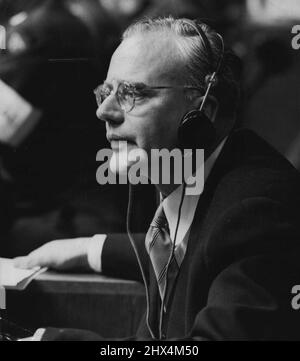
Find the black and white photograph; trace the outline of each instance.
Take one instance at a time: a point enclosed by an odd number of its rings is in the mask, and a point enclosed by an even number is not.
[[[104,357],[128,359],[146,356],[201,357],[203,341],[300,341],[300,0],[0,0],[0,341],[21,342],[56,341],[94,341],[95,358]]]

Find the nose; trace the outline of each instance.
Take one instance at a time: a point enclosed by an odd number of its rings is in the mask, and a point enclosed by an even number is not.
[[[112,125],[116,125],[121,124],[124,120],[124,113],[122,109],[120,107],[115,97],[116,96],[110,96],[101,103],[98,108],[96,112],[96,114],[97,118],[111,124]]]

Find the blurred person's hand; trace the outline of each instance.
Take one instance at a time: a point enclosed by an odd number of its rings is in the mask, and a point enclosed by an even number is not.
[[[90,238],[77,238],[73,239],[57,240],[49,242],[33,251],[26,256],[22,257],[18,257],[14,259],[14,263],[15,267],[25,269],[30,269],[38,266],[51,268],[57,270],[67,270],[80,268],[86,270],[90,269],[87,256],[89,243]]]

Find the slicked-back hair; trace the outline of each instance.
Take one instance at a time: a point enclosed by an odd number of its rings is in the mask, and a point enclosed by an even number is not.
[[[239,101],[241,64],[240,59],[230,50],[223,47],[222,40],[218,33],[201,21],[182,18],[178,18],[170,17],[146,18],[139,20],[128,27],[123,34],[122,41],[136,35],[141,35],[149,33],[162,33],[172,35],[178,47],[179,53],[184,61],[186,72],[186,85],[193,85],[205,89],[206,85],[205,80],[206,76],[213,73],[218,68],[219,60],[223,57],[218,74],[218,82],[210,93],[216,97],[220,105],[219,112],[222,115],[227,116],[235,113]],[[203,39],[201,35],[203,31],[208,41],[208,45]]]

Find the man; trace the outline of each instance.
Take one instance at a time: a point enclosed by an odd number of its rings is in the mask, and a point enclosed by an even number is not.
[[[141,21],[129,28],[112,58],[105,83],[97,91],[99,107],[96,115],[106,122],[107,135],[113,150],[113,156],[123,159],[115,170],[121,173],[131,166],[123,156],[125,139],[130,150],[143,149],[148,154],[153,149],[173,149],[177,147],[183,119],[191,112],[205,104],[205,117],[196,118],[201,126],[206,122],[206,131],[210,133],[211,143],[206,142],[209,133],[199,134],[199,148],[205,147],[205,187],[200,195],[187,195],[184,184],[179,187],[173,183],[156,185],[163,199],[146,236],[135,235],[131,240],[137,254],[138,264],[127,237],[120,235],[101,235],[88,239],[53,241],[25,257],[15,260],[18,266],[27,268],[37,265],[48,266],[58,269],[68,269],[78,265],[111,275],[141,279],[141,269],[147,292],[148,308],[135,339],[184,339],[205,340],[298,339],[297,318],[291,306],[291,290],[300,278],[298,261],[299,237],[298,225],[299,193],[299,175],[291,165],[252,132],[245,130],[233,130],[238,91],[234,57],[223,49],[221,37],[205,25],[184,19],[163,18]],[[42,340],[97,340],[101,337],[87,331],[46,329],[43,334]]]

